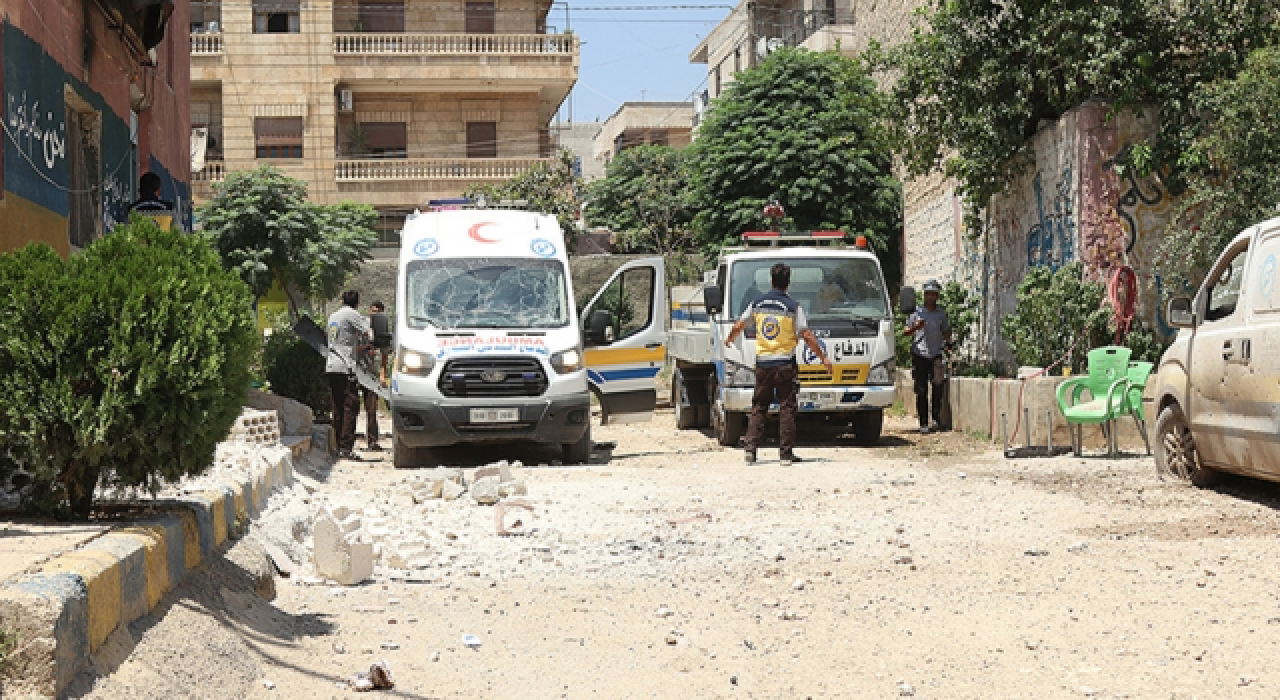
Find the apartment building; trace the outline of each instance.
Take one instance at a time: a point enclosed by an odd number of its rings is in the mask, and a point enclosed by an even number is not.
[[[692,102],[625,102],[604,122],[594,141],[594,158],[602,169],[618,154],[629,147],[646,144],[668,146],[679,149],[689,145],[692,139],[694,108]]]
[[[504,181],[553,154],[549,123],[577,79],[579,60],[578,37],[548,24],[549,0],[193,0],[191,25],[192,125],[207,134],[204,167],[192,175],[197,200],[212,196],[212,185],[230,172],[269,163],[308,183],[313,202],[357,201],[375,206],[381,214],[381,244],[395,247],[404,215],[434,199],[456,197],[469,185]]]
[[[178,225],[189,225],[191,199],[189,195],[187,4],[170,0],[0,0],[0,89],[4,94],[3,136],[0,140],[0,254],[36,242],[47,243],[64,256],[84,247],[126,219],[130,203],[136,199],[139,175],[151,171],[161,177],[161,197],[175,203]]]

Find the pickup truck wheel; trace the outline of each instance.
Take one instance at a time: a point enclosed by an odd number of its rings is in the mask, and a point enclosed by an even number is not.
[[[563,462],[566,464],[586,464],[590,459],[592,451],[593,445],[591,434],[590,423],[588,422],[587,428],[582,437],[575,443],[563,444]]]
[[[685,405],[685,398],[686,388],[682,373],[677,369],[673,374],[671,392],[671,399],[677,428],[681,430],[691,429],[697,427],[699,414],[697,405]]]
[[[1161,411],[1155,424],[1155,445],[1154,454],[1157,467],[1161,474],[1188,481],[1197,486],[1207,486],[1217,479],[1217,472],[1201,465],[1193,434],[1180,407],[1176,404],[1171,404]]]
[[[729,412],[724,409],[723,404],[717,401],[711,410],[712,428],[720,445],[728,447],[736,447],[745,432],[747,419],[745,414]]]
[[[855,443],[861,445],[874,445],[879,442],[882,432],[884,419],[882,410],[875,410],[855,413],[852,422]]]

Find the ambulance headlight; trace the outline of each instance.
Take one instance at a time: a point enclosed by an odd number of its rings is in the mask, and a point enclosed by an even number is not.
[[[894,383],[893,376],[896,370],[896,365],[895,361],[891,359],[872,368],[869,373],[867,383],[873,385],[890,385]]]
[[[435,359],[432,355],[409,350],[402,347],[397,351],[398,363],[398,371],[404,374],[420,376],[428,376],[435,366]]]
[[[755,379],[754,368],[731,361],[725,361],[725,368],[726,384],[729,386],[747,386],[754,387],[755,383]]]
[[[550,364],[557,373],[564,374],[575,372],[583,369],[583,356],[581,350],[576,347],[553,354],[550,360]]]

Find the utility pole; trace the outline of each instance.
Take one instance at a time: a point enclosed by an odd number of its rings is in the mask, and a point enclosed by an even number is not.
[[[755,17],[756,4],[756,0],[750,0],[746,3],[747,17],[747,32],[746,37],[748,52],[747,67],[751,68],[755,67],[757,63],[757,56],[756,47],[757,37]]]

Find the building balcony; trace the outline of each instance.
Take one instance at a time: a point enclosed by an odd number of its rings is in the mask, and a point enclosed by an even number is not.
[[[225,178],[226,169],[224,160],[206,160],[204,168],[191,173],[191,187],[193,197],[199,204],[213,197],[214,184],[222,182]]]
[[[459,56],[510,57],[523,56],[563,58],[573,59],[577,52],[577,37],[571,34],[554,35],[534,34],[465,34],[345,33],[334,35],[334,54],[339,57],[426,57]]]
[[[504,181],[521,174],[536,164],[550,161],[545,158],[472,158],[404,159],[389,158],[379,159],[339,160],[335,162],[335,180],[339,183],[377,183],[400,182],[409,183],[431,181],[464,182],[487,182]]]
[[[193,57],[200,56],[220,56],[223,52],[223,44],[221,32],[207,32],[203,33],[194,33],[190,35],[191,54]]]

